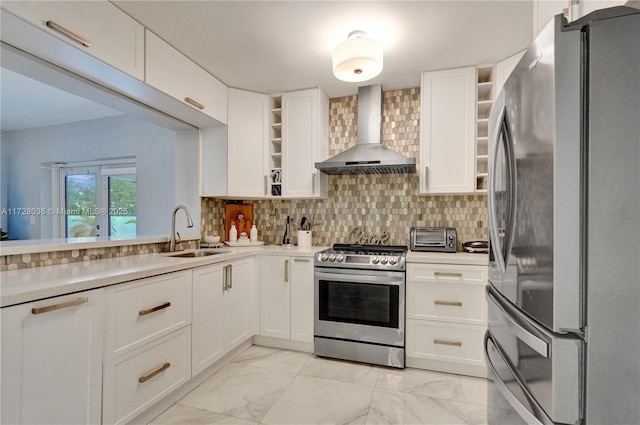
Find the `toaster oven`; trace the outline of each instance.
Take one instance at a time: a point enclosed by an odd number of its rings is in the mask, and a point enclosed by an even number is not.
[[[457,232],[455,228],[443,227],[412,227],[410,234],[410,248],[412,251],[445,252],[456,252],[457,248]]]

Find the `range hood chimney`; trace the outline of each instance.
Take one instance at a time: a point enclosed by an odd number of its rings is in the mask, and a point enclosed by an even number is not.
[[[383,93],[381,85],[359,86],[358,93],[357,136],[357,144],[343,152],[336,155],[324,161],[315,163],[315,168],[329,175],[348,174],[375,174],[416,173],[416,158],[409,158],[381,144],[381,132]]]

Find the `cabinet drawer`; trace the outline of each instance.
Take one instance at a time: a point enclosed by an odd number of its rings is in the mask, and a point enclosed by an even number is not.
[[[407,282],[407,318],[427,320],[437,320],[461,322],[472,324],[486,324],[486,303],[484,286],[452,283],[441,283]]]
[[[486,327],[480,326],[434,322],[407,319],[407,356],[434,360],[455,361],[478,363],[484,363],[483,344]]]
[[[150,85],[182,102],[186,103],[224,124],[227,124],[227,87],[213,76],[207,72],[153,33],[147,30],[146,39],[145,82]]]
[[[170,333],[191,323],[191,270],[148,278],[134,282],[110,287],[107,298],[107,336],[106,347],[108,356],[115,356],[141,346],[160,336]]]
[[[108,362],[105,366],[103,402],[103,424],[126,423],[156,402],[183,384],[191,378],[190,366],[191,352],[190,327],[186,327],[151,343],[146,346]]]
[[[485,286],[487,281],[487,266],[481,266],[461,265],[441,264],[407,264],[407,281],[435,282],[442,283],[454,283],[475,284]]]
[[[108,1],[80,1],[76,2],[56,1],[2,1],[2,8],[11,12],[16,15],[85,52],[117,68],[142,81],[144,77],[144,27]],[[89,46],[82,44],[81,39],[88,42]]]

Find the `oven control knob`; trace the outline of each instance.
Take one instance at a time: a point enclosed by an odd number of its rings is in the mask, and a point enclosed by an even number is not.
[[[380,259],[380,263],[384,265],[385,264],[387,263],[387,258],[386,256],[382,256]]]
[[[336,258],[335,254],[330,254],[328,259],[329,259],[330,262],[334,262]]]
[[[371,260],[373,264],[378,264],[379,260],[380,259],[376,256],[373,256]]]
[[[390,265],[396,265],[397,263],[397,257],[390,257],[388,261]]]
[[[326,262],[328,258],[328,255],[325,253],[323,253],[319,255],[319,260],[322,262]]]
[[[344,260],[344,256],[342,254],[338,254],[336,257],[336,261],[339,262],[343,262]]]

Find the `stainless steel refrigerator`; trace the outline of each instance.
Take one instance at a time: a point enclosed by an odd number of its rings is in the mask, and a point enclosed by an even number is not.
[[[488,190],[490,251],[489,278],[487,289],[489,328],[486,337],[486,357],[489,373],[488,424],[640,424],[640,10],[620,6],[595,12],[570,24],[558,14],[533,43],[506,82],[490,116],[490,166]]]

